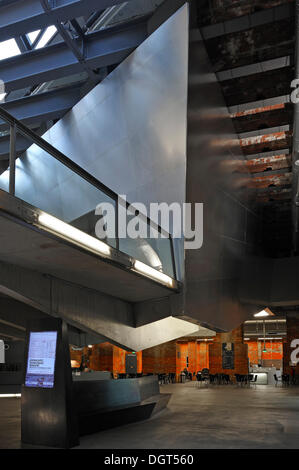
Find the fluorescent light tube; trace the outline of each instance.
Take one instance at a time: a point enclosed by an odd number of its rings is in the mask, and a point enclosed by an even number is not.
[[[72,241],[74,241],[86,248],[90,249],[95,252],[106,255],[110,255],[111,251],[109,246],[103,242],[93,237],[70,225],[50,215],[45,213],[41,213],[38,217],[38,223],[48,228],[52,231],[61,235],[67,238]]]
[[[265,341],[273,340],[281,340],[284,338],[280,337],[269,337],[263,338],[265,337],[260,337],[257,339],[262,341],[267,340]]]
[[[143,274],[170,287],[173,287],[173,279],[165,274],[137,260],[134,263],[134,268],[138,271]]]
[[[19,393],[15,393],[17,394],[0,394],[0,398],[17,398],[21,397],[21,394]]]

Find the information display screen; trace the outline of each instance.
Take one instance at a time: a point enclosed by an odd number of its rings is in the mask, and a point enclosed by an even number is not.
[[[25,386],[29,387],[52,388],[54,387],[54,377],[56,353],[57,331],[51,331],[47,332],[43,331],[44,332],[30,332],[27,365],[25,382]]]

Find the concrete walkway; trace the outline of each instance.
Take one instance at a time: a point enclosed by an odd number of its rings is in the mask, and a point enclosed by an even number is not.
[[[184,384],[167,385],[161,387],[161,392],[165,391],[173,394],[167,410],[148,421],[128,425],[81,438],[81,445],[77,448],[94,448],[115,449],[146,448],[157,449],[162,448],[179,449],[188,448],[209,449],[213,448],[232,449],[242,448],[257,449],[261,448],[280,449],[299,449],[299,388],[278,388],[267,386],[258,386],[250,389],[233,386],[215,386],[196,388],[196,382]],[[20,448],[20,399],[0,399],[0,448]]]

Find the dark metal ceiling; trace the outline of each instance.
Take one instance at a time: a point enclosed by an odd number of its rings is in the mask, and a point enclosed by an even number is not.
[[[264,254],[277,257],[289,256],[292,252],[292,164],[293,106],[290,102],[291,82],[294,77],[295,25],[294,0],[203,0],[199,5],[199,22],[211,62],[221,84],[224,96],[240,140],[241,147],[248,162],[237,165],[236,171],[242,173],[248,172],[253,176],[244,190],[247,194],[247,198],[253,205],[261,217]]]

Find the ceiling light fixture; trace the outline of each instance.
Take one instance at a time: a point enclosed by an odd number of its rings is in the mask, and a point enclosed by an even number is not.
[[[259,312],[255,314],[254,313],[254,317],[266,317],[271,315],[267,312],[268,311],[263,310]]]

